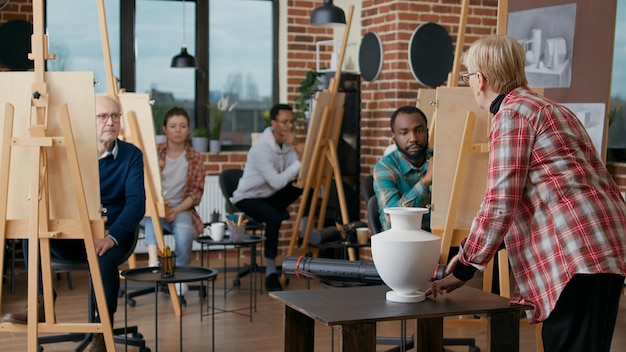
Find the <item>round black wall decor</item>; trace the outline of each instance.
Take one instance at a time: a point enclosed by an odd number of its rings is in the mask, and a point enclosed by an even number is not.
[[[31,51],[31,37],[33,33],[33,25],[29,22],[21,20],[13,20],[7,22],[0,26],[0,62],[12,70],[21,71],[31,70],[34,66],[34,62],[28,59],[28,55]]]
[[[381,72],[383,59],[383,48],[379,36],[375,33],[369,32],[363,37],[359,51],[359,65],[363,79],[367,81],[374,81]]]
[[[446,81],[448,75],[452,69],[454,56],[451,38],[445,29],[436,23],[429,22],[421,25],[414,31],[409,42],[408,57],[411,71],[415,79],[422,85],[432,88],[439,86]]]

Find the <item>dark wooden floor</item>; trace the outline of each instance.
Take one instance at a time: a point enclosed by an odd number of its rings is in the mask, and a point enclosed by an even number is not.
[[[283,308],[279,302],[270,298],[264,290],[258,294],[257,309],[250,322],[249,317],[234,313],[220,313],[215,315],[215,351],[283,351]],[[200,321],[200,298],[197,292],[191,291],[185,295],[187,303],[183,310],[183,351],[211,351],[211,316],[205,316]],[[58,298],[56,304],[57,322],[85,322],[87,309],[86,302],[87,275],[81,272],[72,273],[75,289],[69,290],[64,276],[56,283]],[[158,299],[159,351],[177,351],[179,340],[178,320],[174,315],[168,293],[160,293]],[[136,306],[128,308],[129,324],[138,325],[152,351],[155,351],[154,314],[154,294],[136,298]],[[3,284],[2,314],[24,308],[27,293],[26,276],[22,267],[18,272],[15,293],[11,295],[9,281]],[[215,307],[231,309],[246,307],[249,301],[249,280],[246,276],[241,282],[241,287],[224,294],[222,287],[216,288]],[[339,335],[335,331],[334,340],[330,328],[317,324],[316,329],[316,351],[333,351],[339,351]],[[611,351],[626,351],[626,296],[623,296]],[[486,352],[486,335],[483,328],[446,328],[444,337],[475,337],[480,348]],[[18,333],[0,333],[0,351],[22,351],[26,349],[26,334]],[[526,327],[521,329],[521,351],[535,351],[535,327]],[[391,336],[399,336],[399,322],[387,322],[378,324],[378,335]],[[44,346],[44,351],[72,351],[76,343],[60,343]],[[115,315],[115,327],[124,326],[124,299],[120,298],[118,311]],[[307,282],[291,278],[287,290],[307,289]],[[407,322],[408,334],[412,334],[415,322]],[[223,286],[223,274],[219,273],[216,286]],[[232,284],[233,273],[226,273],[228,287]],[[453,351],[468,351],[467,347],[449,347]],[[323,289],[319,284],[311,282],[310,289]],[[390,346],[378,346],[376,350],[383,351]],[[256,278],[260,283],[263,278],[262,274],[257,274]],[[212,261],[211,265],[221,265],[221,261]],[[124,351],[124,346],[116,345],[118,351]],[[236,261],[229,258],[229,265],[235,265]],[[138,351],[135,347],[128,351]],[[245,309],[239,313],[248,313]],[[140,265],[145,264],[140,258]],[[199,264],[196,257],[194,264]]]

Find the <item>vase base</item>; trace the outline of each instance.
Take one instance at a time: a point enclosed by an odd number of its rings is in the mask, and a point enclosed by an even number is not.
[[[404,303],[415,303],[425,301],[425,296],[423,292],[417,291],[413,293],[409,294],[405,294],[394,291],[388,291],[386,294],[386,299],[393,302]]]

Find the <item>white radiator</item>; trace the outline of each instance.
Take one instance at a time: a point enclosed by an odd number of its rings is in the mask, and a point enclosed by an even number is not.
[[[205,178],[204,193],[200,204],[198,205],[197,210],[203,222],[207,223],[211,221],[211,214],[215,211],[220,213],[220,219],[224,219],[225,213],[225,199],[222,193],[219,185],[218,176],[206,176]]]
[[[196,209],[203,222],[206,223],[211,221],[211,214],[215,211],[220,212],[220,219],[224,219],[225,213],[225,199],[221,192],[218,179],[218,176],[206,176],[205,178],[204,191],[202,199]],[[136,246],[135,253],[146,253],[147,249],[144,242],[143,234],[141,234]],[[165,244],[171,248],[175,248],[175,242],[173,236],[164,235]],[[200,245],[194,240],[192,250],[196,251],[200,251]]]

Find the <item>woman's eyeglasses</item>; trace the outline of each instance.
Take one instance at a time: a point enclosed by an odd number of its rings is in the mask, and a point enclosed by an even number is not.
[[[470,77],[477,74],[477,72],[463,72],[459,74],[461,75],[460,76],[463,81],[467,83],[468,82],[469,82]]]

